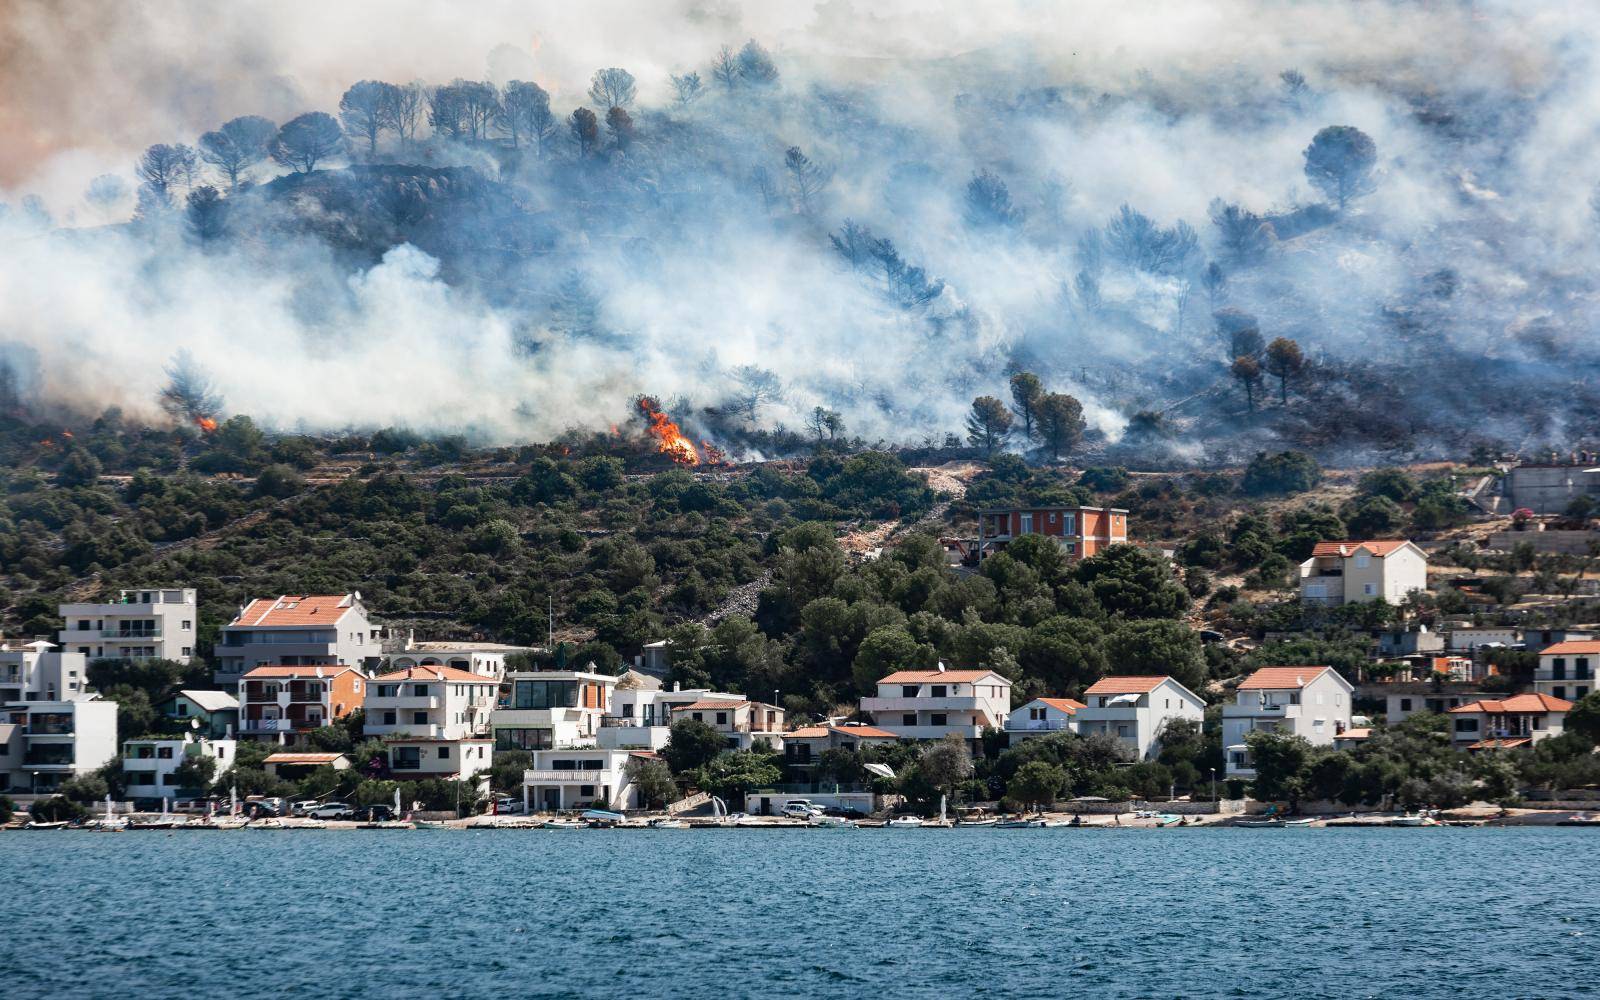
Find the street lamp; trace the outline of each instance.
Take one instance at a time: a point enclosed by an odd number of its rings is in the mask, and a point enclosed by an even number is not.
[[[1217,800],[1216,785],[1216,769],[1212,768],[1210,769],[1212,798],[1215,803]]]

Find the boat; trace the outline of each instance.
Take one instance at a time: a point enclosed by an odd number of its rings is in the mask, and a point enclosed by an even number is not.
[[[1588,813],[1577,813],[1567,819],[1558,821],[1556,825],[1561,826],[1600,827],[1600,816]]]
[[[649,829],[667,829],[672,830],[689,829],[690,827],[688,823],[680,819],[668,817],[669,818],[660,818],[652,820],[647,824]]]
[[[809,826],[826,828],[853,829],[857,828],[857,822],[843,817],[825,815],[814,815],[807,821]]]
[[[1047,821],[1041,817],[1034,818],[1020,818],[1001,820],[995,825],[999,828],[1013,829],[1018,828],[1043,828],[1047,826]]]
[[[358,823],[356,829],[398,830],[413,830],[417,828],[411,820],[386,820],[367,823]]]
[[[32,830],[57,830],[64,829],[69,825],[69,821],[57,821],[43,822],[30,820],[23,829]]]
[[[1286,828],[1310,828],[1315,824],[1315,819],[1307,817],[1303,818],[1287,819],[1283,821],[1282,825]]]
[[[994,827],[999,823],[998,819],[994,817],[986,817],[979,819],[958,819],[955,825],[960,828],[987,827]]]
[[[903,816],[891,819],[884,825],[888,828],[902,829],[915,828],[922,828],[923,822],[920,818],[913,816]]]
[[[1439,822],[1430,816],[1422,814],[1414,815],[1409,814],[1390,819],[1387,825],[1397,827],[1423,827],[1440,826]]]
[[[1152,814],[1151,819],[1153,819],[1157,827],[1166,827],[1178,825],[1182,817],[1175,814]]]
[[[448,829],[449,826],[447,822],[440,820],[415,820],[414,823],[417,828],[422,829]]]
[[[135,820],[129,821],[128,829],[138,831],[169,831],[181,826],[187,825],[187,821],[167,816],[168,817],[146,820]]]
[[[1242,828],[1283,828],[1285,824],[1283,820],[1279,819],[1239,819],[1234,821],[1233,825]]]
[[[544,822],[539,827],[543,829],[562,830],[581,830],[585,828],[585,825],[575,820],[565,819],[552,819]]]
[[[268,817],[263,819],[247,821],[243,828],[254,830],[281,830],[286,829],[285,824],[279,819],[275,817]]]
[[[612,827],[624,822],[626,818],[622,813],[600,809],[591,808],[586,810],[581,814],[580,818],[593,826]]]

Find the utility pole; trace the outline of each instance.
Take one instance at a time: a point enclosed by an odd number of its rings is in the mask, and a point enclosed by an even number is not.
[[[554,650],[553,628],[554,626],[553,607],[553,595],[547,595],[547,623],[548,627],[547,638],[547,648]]]

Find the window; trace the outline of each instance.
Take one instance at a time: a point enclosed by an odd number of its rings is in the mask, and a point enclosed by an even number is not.
[[[1566,700],[1566,688],[1563,686],[1555,686],[1552,690],[1552,693],[1555,698]]]
[[[932,698],[942,698],[947,697],[947,686],[943,685],[933,685],[930,690]]]
[[[426,711],[413,711],[413,725],[428,725],[428,715]]]
[[[1464,718],[1456,719],[1454,727],[1456,732],[1465,733],[1476,733],[1479,729],[1479,720],[1475,718]]]
[[[902,718],[902,724],[905,726],[916,726],[917,720],[915,713],[905,713]]]
[[[1356,553],[1355,560],[1355,565],[1359,568],[1366,568],[1370,566],[1370,555],[1364,551]]]
[[[188,703],[180,700],[177,704],[177,714],[180,718],[188,716]]]
[[[1552,660],[1552,670],[1551,675],[1552,679],[1565,679],[1566,674],[1565,667],[1565,659],[1562,657],[1557,657]]]
[[[180,629],[184,631],[192,630],[192,622],[188,620],[181,621]]]
[[[930,724],[934,726],[943,726],[947,725],[947,713],[932,713],[930,717]]]
[[[699,712],[692,713],[692,718],[696,721],[703,721],[703,714]]]
[[[185,646],[181,648],[181,655],[185,657],[189,657],[193,655],[192,652],[192,647]]]
[[[595,796],[594,790],[595,786],[591,785],[582,785],[579,792],[580,796],[591,797]]]
[[[902,697],[907,698],[914,698],[918,696],[919,686],[913,685],[902,685]]]
[[[1029,710],[1029,719],[1035,721],[1043,721],[1046,717],[1046,710],[1042,708],[1034,708]]]
[[[397,712],[394,710],[387,710],[382,713],[382,725],[392,726],[397,724]]]
[[[450,755],[449,747],[442,745],[438,747],[437,754],[438,758],[443,759],[448,759]]]
[[[1288,696],[1287,704],[1292,705],[1300,705],[1300,696],[1299,692],[1291,692]]]
[[[1032,513],[1022,513],[1020,516],[1020,534],[1025,534],[1032,533],[1034,529]]]
[[[80,620],[77,624],[78,631],[90,631],[90,622],[87,620]]]
[[[1313,730],[1318,733],[1324,732],[1325,727],[1325,720],[1321,718],[1317,718],[1313,720]]]
[[[716,724],[721,725],[727,724],[727,712],[716,712]]]
[[[495,751],[553,749],[552,729],[517,728],[519,729],[495,729]]]
[[[1400,701],[1400,711],[1405,712],[1412,712],[1412,699],[1408,698],[1402,698]]]
[[[169,746],[163,746],[158,748],[157,755],[158,759],[172,759],[173,755],[173,748]]]
[[[1130,735],[1129,731],[1130,727],[1126,724],[1119,723],[1117,726],[1117,734],[1119,737],[1126,738]]]
[[[430,686],[427,684],[420,683],[412,685],[412,697],[430,697]]]
[[[625,704],[621,706],[621,717],[631,719],[634,715],[634,706],[631,704]]]
[[[1366,596],[1372,596],[1376,594],[1376,585],[1371,583],[1363,584],[1363,594]]]
[[[542,709],[578,707],[578,683],[573,680],[517,680],[515,686],[513,709]]]
[[[1543,731],[1546,727],[1545,716],[1541,715],[1537,715],[1532,718],[1533,729]]]

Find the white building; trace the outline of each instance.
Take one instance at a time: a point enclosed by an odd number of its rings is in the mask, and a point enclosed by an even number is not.
[[[702,722],[724,735],[729,750],[749,750],[757,748],[768,750],[781,750],[785,713],[782,708],[765,703],[742,700],[732,701],[720,698],[709,698],[671,707],[670,718],[673,723],[686,719]]]
[[[371,622],[358,592],[344,595],[289,595],[252,601],[221,631],[214,649],[219,665],[215,678],[218,684],[235,685],[243,674],[257,667],[271,665],[342,665],[365,669],[376,662],[381,652],[381,629]]]
[[[1542,694],[1524,694],[1502,699],[1485,699],[1449,710],[1452,721],[1452,742],[1457,747],[1472,751],[1512,749],[1531,745],[1544,739],[1563,734],[1566,713],[1572,708],[1572,702]]]
[[[203,788],[180,785],[177,773],[180,766],[187,760],[197,758],[210,758],[215,761],[215,775],[234,765],[236,741],[229,739],[194,738],[186,736],[172,739],[136,739],[123,742],[121,764],[126,790],[126,797],[130,799],[183,799],[203,797],[207,791]]]
[[[1514,627],[1501,627],[1467,626],[1450,629],[1447,635],[1447,652],[1470,654],[1476,651],[1479,647],[1514,646],[1522,641],[1522,632]]]
[[[1386,710],[1386,725],[1393,726],[1418,713],[1427,712],[1442,714],[1460,706],[1495,696],[1475,689],[1458,685],[1436,685],[1423,683],[1406,685],[1392,685],[1396,690],[1385,690]]]
[[[498,704],[490,719],[495,751],[556,749],[595,744],[602,718],[608,711],[618,678],[592,671],[552,670],[511,672],[501,683]]]
[[[1148,758],[1159,749],[1161,734],[1169,722],[1178,719],[1187,719],[1198,723],[1203,720],[1205,702],[1170,676],[1144,675],[1140,676],[1114,676],[1102,678],[1085,691],[1085,706],[1075,712],[1076,730],[1081,736],[1104,734],[1116,737],[1140,759]]]
[[[197,593],[194,589],[152,589],[120,590],[116,601],[103,603],[65,603],[58,607],[65,624],[57,636],[61,645],[90,659],[113,658],[136,660],[157,658],[186,662],[194,656],[198,618]]]
[[[400,650],[382,653],[380,669],[385,672],[420,666],[446,666],[498,680],[503,679],[507,671],[506,658],[512,654],[537,652],[537,648],[486,642],[446,640],[442,641],[418,641],[408,635]]]
[[[52,793],[64,780],[91,772],[117,757],[117,704],[90,694],[71,700],[10,702],[0,707],[0,792],[15,796]]]
[[[1255,774],[1245,736],[1250,731],[1280,732],[1302,737],[1317,746],[1332,746],[1334,739],[1351,726],[1353,686],[1334,670],[1325,666],[1262,667],[1243,681],[1236,690],[1236,701],[1223,705],[1222,718],[1227,778],[1252,778]]]
[[[937,670],[911,670],[892,673],[877,682],[877,696],[861,699],[861,711],[871,714],[874,725],[903,738],[918,739],[940,739],[952,733],[972,741],[979,740],[985,729],[1004,729],[1010,712],[1011,681],[989,669],[948,670],[941,664]]]
[[[1301,599],[1308,604],[1338,605],[1383,599],[1394,605],[1402,604],[1411,592],[1427,590],[1427,560],[1422,550],[1410,541],[1373,541],[1320,542],[1315,545],[1312,556],[1299,566]]]
[[[742,695],[705,689],[683,689],[676,685],[670,690],[664,690],[660,681],[650,675],[629,669],[620,677],[611,697],[611,705],[606,715],[602,717],[596,743],[602,748],[657,750],[668,743],[674,710],[699,702],[719,702],[731,704],[746,701]]]
[[[1012,711],[1006,723],[1005,730],[1012,744],[1027,737],[1063,731],[1075,731],[1074,717],[1079,710],[1087,707],[1085,703],[1069,698],[1038,698]]]
[[[533,752],[533,767],[524,771],[523,796],[525,811],[558,811],[578,808],[637,809],[646,806],[628,778],[626,768],[631,759],[654,759],[654,755],[644,751],[596,749],[540,750]]]
[[[1587,641],[1578,640],[1561,642],[1547,647],[1539,652],[1539,663],[1534,676],[1534,688],[1537,693],[1549,695],[1557,699],[1575,701],[1579,700],[1595,690],[1596,667],[1600,665],[1600,641]]]
[[[71,700],[79,697],[87,691],[87,660],[82,653],[60,650],[44,639],[24,644],[16,644],[0,641],[0,704],[11,702]]]
[[[388,746],[390,770],[396,778],[456,778],[467,781],[489,768],[493,745],[489,722],[498,700],[499,682],[496,678],[456,668],[435,665],[410,667],[371,678],[366,687],[364,733],[383,738]]]

